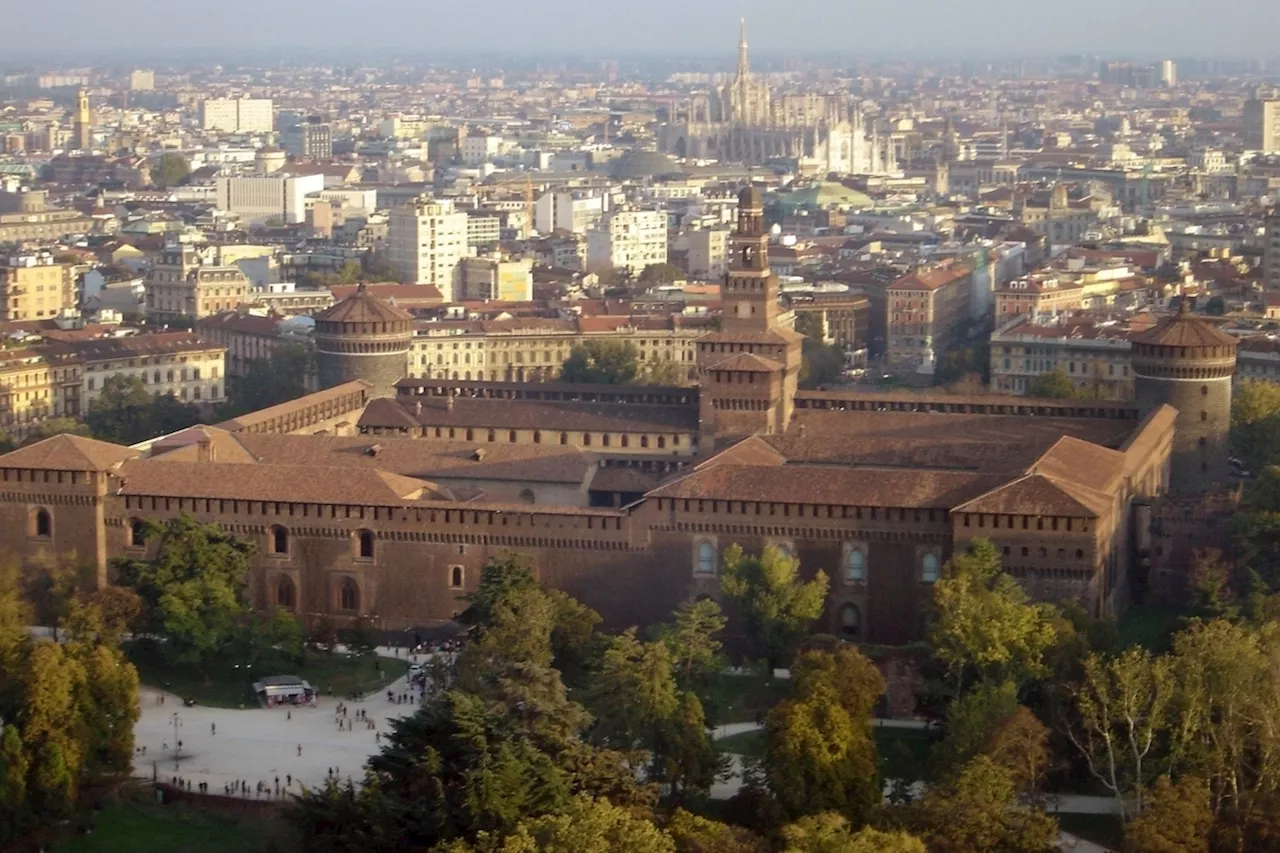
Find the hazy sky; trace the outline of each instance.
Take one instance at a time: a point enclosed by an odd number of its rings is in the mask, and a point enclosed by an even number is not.
[[[420,0],[214,0],[204,3],[178,0],[0,0],[0,56],[48,50],[125,53],[131,49],[259,51],[305,47],[331,50],[337,62],[349,48],[429,56],[434,53],[479,51],[547,55],[699,54],[732,62],[738,17],[746,14],[752,50],[771,57],[837,51],[853,56],[1030,56],[1077,52],[1149,57],[1161,55],[1252,58],[1280,53],[1275,36],[1280,27],[1280,6],[1273,0],[1074,0],[964,0],[889,0],[849,2],[838,0],[639,0],[635,2],[564,0]]]

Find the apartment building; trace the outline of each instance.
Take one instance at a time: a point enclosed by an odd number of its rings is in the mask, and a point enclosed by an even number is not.
[[[488,210],[467,211],[467,244],[471,247],[478,247],[494,245],[501,240],[502,218],[500,213]]]
[[[1134,395],[1134,385],[1130,365],[1130,334],[1149,328],[1150,322],[1135,324],[1122,320],[1096,320],[1090,317],[1074,317],[1055,322],[1038,322],[1029,318],[1012,319],[996,329],[990,339],[990,387],[993,392],[1022,396],[1038,377],[1059,370],[1074,382],[1082,395],[1088,398],[1112,401],[1131,401]]]
[[[886,301],[888,312],[886,359],[891,369],[901,372],[915,372],[945,352],[966,342],[970,318],[969,306],[972,288],[972,272],[969,267],[952,262],[929,268],[924,268],[899,278],[886,288]]]
[[[502,381],[550,381],[557,377],[573,346],[589,340],[613,340],[634,345],[640,362],[669,361],[681,365],[690,381],[696,376],[696,340],[708,331],[704,324],[686,324],[680,316],[641,316],[637,317],[603,316],[573,318],[521,318],[487,321],[448,321],[417,324],[410,354],[409,377]]]
[[[87,411],[93,400],[100,396],[107,378],[113,376],[137,377],[152,395],[172,394],[183,402],[210,404],[225,401],[225,348],[204,340],[194,332],[163,332],[151,334],[68,342],[65,346],[82,367],[81,412]]]
[[[314,197],[324,190],[325,179],[323,174],[295,175],[279,172],[272,174],[217,178],[216,187],[216,204],[218,209],[235,214],[247,225],[261,225],[273,220],[289,224],[305,222],[308,197]]]
[[[225,374],[228,380],[234,380],[247,375],[250,362],[258,360],[264,361],[270,359],[276,348],[291,340],[282,335],[281,323],[286,319],[283,315],[270,314],[262,316],[232,310],[212,315],[196,321],[194,329],[201,339],[225,349]]]
[[[665,213],[660,211],[614,210],[601,219],[596,228],[587,232],[587,268],[592,271],[618,269],[623,269],[637,277],[648,265],[666,263],[668,257],[667,218]]]
[[[152,321],[164,323],[193,321],[224,311],[231,310],[249,301],[250,281],[237,266],[217,266],[206,263],[202,255],[189,245],[166,247],[159,260],[149,272],[145,283],[147,314]]]
[[[246,134],[255,133],[270,133],[274,127],[272,99],[238,98],[205,99],[201,105],[201,122],[204,130]]]
[[[1263,267],[1262,274],[1264,291],[1280,291],[1280,210],[1272,209],[1265,218],[1265,227]]]
[[[545,193],[535,201],[533,226],[541,234],[550,234],[556,231],[563,231],[583,236],[600,222],[606,209],[606,199],[602,192],[581,190],[571,191],[553,191]]]
[[[706,228],[690,229],[685,236],[687,243],[687,269],[690,277],[717,280],[723,278],[728,268],[727,252],[729,231],[727,228]]]
[[[460,272],[460,301],[484,301],[527,302],[533,299],[532,259],[513,261],[504,261],[497,258],[478,257],[463,259]]]
[[[47,253],[11,256],[0,261],[0,321],[29,321],[55,318],[63,309],[76,307],[75,277],[72,266],[54,263],[53,256]]]
[[[1280,153],[1280,100],[1267,100],[1254,98],[1245,102],[1243,112],[1245,149],[1267,153]]]
[[[434,285],[450,300],[457,301],[461,261],[468,253],[468,215],[454,209],[451,203],[422,197],[391,211],[387,242],[390,260],[407,282]]]
[[[49,361],[38,351],[31,349],[0,350],[0,429],[11,438],[23,438],[27,431],[37,423],[53,416],[53,399],[54,395]]]

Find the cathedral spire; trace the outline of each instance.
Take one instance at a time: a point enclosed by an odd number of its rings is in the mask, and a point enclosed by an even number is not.
[[[745,16],[740,19],[740,38],[738,48],[738,59],[737,74],[740,79],[745,79],[748,74],[748,46],[745,23]]]

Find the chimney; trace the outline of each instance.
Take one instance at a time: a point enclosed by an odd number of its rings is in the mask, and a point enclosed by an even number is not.
[[[215,461],[215,452],[210,438],[206,434],[199,439],[197,446],[197,460],[203,462],[210,462]]]
[[[420,416],[422,413],[422,402],[419,400],[414,402],[413,409],[414,414]]]
[[[454,396],[451,392],[446,399],[446,411],[452,412],[454,410],[455,402]]]

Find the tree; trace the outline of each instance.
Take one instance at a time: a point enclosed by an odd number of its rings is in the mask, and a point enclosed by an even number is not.
[[[676,853],[672,838],[649,821],[635,816],[628,811],[605,800],[580,796],[574,798],[563,813],[545,815],[520,824],[514,833],[493,849],[497,853],[616,853],[621,850],[630,853]]]
[[[1027,388],[1027,396],[1035,398],[1077,399],[1083,396],[1079,388],[1071,378],[1060,368],[1056,368],[1052,371],[1038,375],[1029,382]]]
[[[744,828],[722,823],[691,814],[683,809],[677,809],[667,827],[668,832],[674,840],[677,853],[769,853],[769,846],[763,838]]]
[[[180,402],[171,394],[152,396],[138,377],[118,374],[107,377],[103,382],[102,392],[91,401],[85,420],[96,438],[129,445],[188,427],[200,421],[200,412],[195,406]]]
[[[800,562],[777,547],[767,546],[759,556],[748,555],[735,543],[725,550],[721,578],[721,591],[741,608],[756,650],[774,667],[788,659],[808,631],[809,627],[822,613],[829,584],[827,575],[819,570],[809,582],[800,579]]]
[[[838,812],[860,824],[881,798],[875,747],[865,720],[854,719],[842,704],[835,688],[829,683],[812,684],[803,696],[783,701],[772,709],[766,717],[764,762],[770,790],[791,819],[823,811]]]
[[[365,256],[364,263],[364,280],[370,282],[402,282],[403,278],[400,272],[385,254],[378,252],[374,252]]]
[[[1000,684],[979,684],[951,702],[947,710],[945,738],[933,749],[934,765],[943,775],[955,771],[979,755],[1004,722],[1018,710],[1017,689],[1011,681]]]
[[[1123,816],[1126,809],[1126,798],[1136,793],[1136,812],[1142,810],[1142,790],[1159,774],[1150,759],[1169,726],[1169,711],[1175,687],[1171,662],[1167,657],[1154,657],[1144,649],[1132,648],[1109,659],[1093,653],[1086,661],[1083,681],[1073,689],[1075,719],[1065,732],[1083,757],[1090,773],[1116,798]]]
[[[843,645],[830,652],[816,650],[806,651],[798,655],[792,664],[791,671],[795,695],[802,697],[811,695],[829,688],[853,720],[870,723],[874,708],[886,689],[884,677],[873,663],[852,646]]]
[[[24,446],[52,437],[63,434],[67,434],[88,437],[92,436],[92,431],[86,423],[68,417],[58,417],[42,421],[34,426],[21,443]]]
[[[115,565],[120,584],[133,588],[142,599],[149,628],[167,639],[162,648],[173,662],[201,667],[206,670],[229,650],[240,634],[242,617],[248,612],[246,589],[249,556],[254,552],[253,544],[227,533],[215,525],[203,523],[185,514],[167,521],[163,526],[153,525],[146,531],[147,537],[159,536],[159,544],[153,558],[116,560]]]
[[[0,726],[0,842],[14,837],[25,827],[29,819],[27,784],[30,763],[19,730],[14,724]]]
[[[929,641],[959,694],[968,679],[997,684],[1012,681],[1017,685],[1044,672],[1043,655],[1056,639],[1050,606],[1031,603],[1025,591],[1018,582],[1002,571],[998,552],[988,539],[974,539],[964,553],[954,555],[933,590],[933,620],[929,630]]]
[[[245,374],[229,386],[227,403],[220,409],[219,416],[228,419],[296,399],[308,393],[310,379],[315,373],[315,358],[313,352],[298,343],[284,343],[276,346],[268,359],[251,359],[247,361]]]
[[[1230,440],[1234,451],[1251,471],[1259,472],[1269,466],[1280,463],[1280,386],[1265,382],[1246,380],[1237,384],[1232,400]]]
[[[673,623],[659,626],[657,634],[668,646],[674,661],[678,680],[681,686],[687,689],[705,679],[713,669],[721,644],[716,638],[723,630],[727,622],[719,606],[713,599],[687,600],[676,609]]]
[[[801,388],[810,390],[840,382],[844,373],[844,355],[843,348],[836,344],[828,345],[815,338],[806,338],[802,345],[802,363],[798,382]]]
[[[1147,807],[1126,825],[1124,832],[1124,853],[1209,853],[1209,836],[1214,820],[1210,804],[1209,791],[1205,780],[1194,776],[1184,776],[1175,784],[1166,776],[1160,776],[1145,798]]]
[[[669,284],[684,279],[687,275],[682,269],[669,263],[654,263],[645,266],[637,280],[643,284]]]
[[[585,384],[634,384],[640,374],[637,349],[630,343],[610,340],[589,340],[582,344],[575,345],[563,365],[560,378],[563,382]]]
[[[784,827],[781,833],[784,853],[925,853],[924,843],[918,838],[902,831],[888,832],[869,827],[855,831],[846,818],[835,812],[825,812],[804,817],[795,823]]]
[[[989,343],[983,340],[962,348],[948,350],[938,358],[934,374],[935,385],[949,385],[969,376],[976,376],[979,383],[984,386],[989,382],[990,364]]]
[[[931,851],[945,853],[1050,853],[1058,834],[1056,821],[1038,809],[1018,805],[1016,788],[1009,773],[986,756],[979,756],[964,766],[948,781],[928,789],[920,801],[910,807],[909,822]]]
[[[172,152],[165,152],[161,157],[157,165],[151,173],[153,183],[160,189],[165,189],[180,185],[188,176],[191,170],[187,161],[181,154]]]
[[[689,384],[688,370],[675,360],[666,358],[653,358],[643,364],[634,384],[660,386],[679,386]]]

